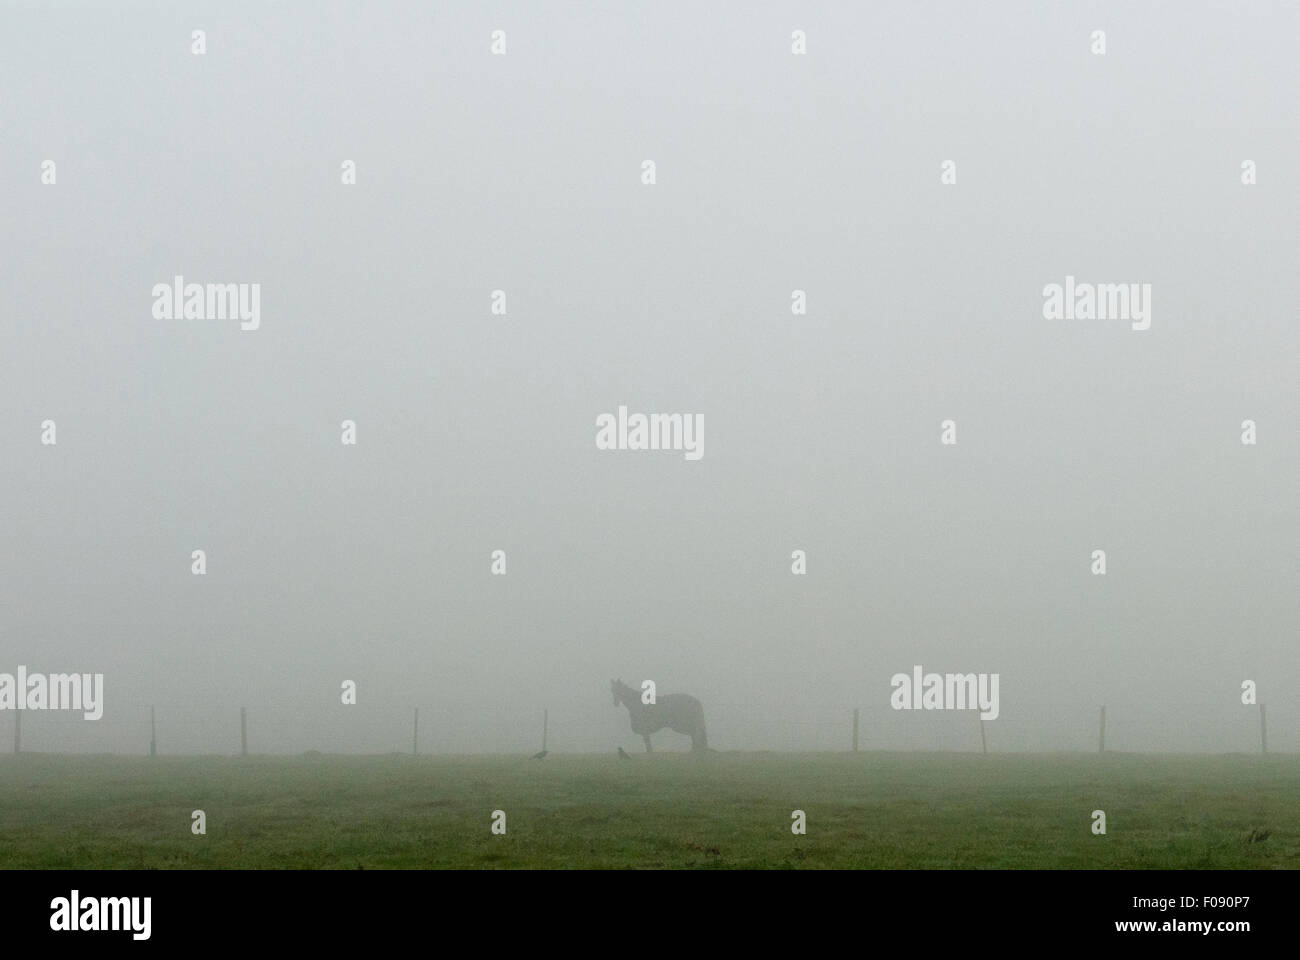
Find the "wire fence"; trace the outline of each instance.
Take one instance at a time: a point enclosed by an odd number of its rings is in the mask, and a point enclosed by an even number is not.
[[[352,705],[306,710],[283,703],[242,706],[215,704],[206,707],[162,705],[121,710],[91,722],[77,713],[0,710],[0,751],[71,753],[109,753],[178,755],[289,754],[316,751],[324,753],[529,754],[544,748],[559,754],[644,750],[640,737],[631,732],[626,711],[605,706],[552,708],[518,704],[477,713],[434,706]],[[1038,717],[1008,716],[981,722],[975,711],[905,711],[857,709],[857,743],[859,750],[910,750],[1020,752],[1096,751],[1104,747],[1100,705],[1058,709]],[[1157,709],[1145,704],[1113,703],[1106,706],[1104,748],[1114,752],[1281,753],[1298,751],[1297,712],[1289,703],[1243,706],[1215,711]],[[800,752],[852,750],[854,745],[855,707],[828,710],[816,716],[780,714],[740,702],[705,704],[709,746],[719,750]],[[652,737],[656,750],[689,750],[690,740],[666,730]]]

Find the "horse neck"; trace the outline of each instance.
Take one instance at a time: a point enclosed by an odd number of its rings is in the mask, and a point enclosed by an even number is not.
[[[640,710],[641,706],[640,698],[637,692],[631,688],[625,686],[618,688],[618,696],[621,703],[634,713]]]

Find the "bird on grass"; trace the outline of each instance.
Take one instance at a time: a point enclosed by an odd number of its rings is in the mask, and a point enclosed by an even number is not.
[[[618,750],[618,755],[620,759],[631,759],[630,755],[620,746],[616,749]]]
[[[549,751],[544,749],[545,750],[540,751],[532,756],[532,759],[537,760],[541,760],[547,756]]]

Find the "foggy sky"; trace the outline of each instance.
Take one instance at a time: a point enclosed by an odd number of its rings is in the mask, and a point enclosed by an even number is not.
[[[991,749],[1093,749],[1101,703],[1114,750],[1256,750],[1257,714],[1238,700],[1242,680],[1259,682],[1272,750],[1300,750],[1298,293],[1300,12],[1290,4],[739,3],[5,4],[0,25],[0,670],[104,672],[105,719],[26,715],[25,749],[144,752],[153,703],[161,752],[235,752],[243,705],[253,752],[409,750],[412,708],[421,709],[421,751],[534,751],[547,709],[552,751],[637,748],[609,678],[699,696],[717,749],[845,749],[852,709],[862,709],[864,749],[979,749],[972,715],[891,712],[889,677],[912,669],[1000,674],[1001,717],[987,726]],[[596,450],[595,418],[618,409],[703,414],[705,456]],[[1083,282],[1152,284],[1152,325],[1043,319],[1042,288],[1070,275]],[[261,283],[261,329],[218,320],[154,320],[150,288],[179,274],[196,283]],[[508,55],[489,54],[491,30],[507,31]],[[358,706],[339,704],[341,681],[357,681]],[[492,550],[507,551],[508,575],[489,575]],[[808,55],[790,55],[791,30],[807,31]],[[493,289],[507,291],[508,315],[488,313]],[[807,550],[808,576],[790,574],[793,549]],[[790,315],[793,289],[807,290],[808,315]],[[941,447],[939,422],[952,418],[959,443]],[[57,421],[58,445],[40,445],[42,420]],[[1107,551],[1107,576],[1090,575],[1092,550]],[[1258,422],[1258,446],[1238,440],[1245,418]],[[191,30],[207,31],[207,55],[190,54]],[[193,549],[207,551],[208,575],[190,574]],[[340,444],[342,420],[357,422],[357,446]],[[956,160],[957,184],[940,185],[940,163]],[[1088,51],[1094,29],[1106,30],[1106,56]],[[1258,164],[1258,185],[1240,184],[1245,159]],[[662,733],[657,748],[686,749],[686,737]],[[339,183],[345,159],[357,162],[356,186]],[[57,185],[39,182],[45,159],[57,162]],[[0,748],[8,749],[13,717],[0,714]],[[657,163],[657,184],[640,184],[645,159]]]

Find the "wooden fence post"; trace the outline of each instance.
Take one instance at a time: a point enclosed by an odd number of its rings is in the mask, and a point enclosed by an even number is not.
[[[859,749],[859,709],[855,708],[853,712],[852,741],[852,751],[856,753]]]
[[[1261,751],[1263,755],[1268,753],[1267,745],[1265,707],[1262,701],[1259,705],[1261,745]]]
[[[1102,705],[1100,712],[1099,753],[1104,752],[1105,748],[1106,711],[1106,707]]]
[[[246,708],[241,707],[240,715],[241,731],[241,756],[246,757],[247,753],[246,715]]]
[[[412,756],[418,755],[418,729],[419,725],[418,716],[418,707],[414,708],[413,730]]]
[[[149,756],[154,758],[157,754],[156,741],[156,720],[155,707],[151,705],[150,711],[151,733]]]

